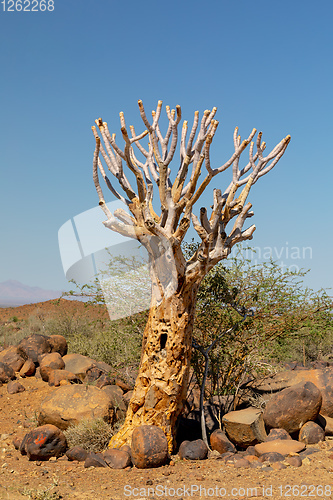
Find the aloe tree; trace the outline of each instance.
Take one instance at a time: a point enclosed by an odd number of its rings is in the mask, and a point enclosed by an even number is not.
[[[188,385],[194,316],[198,289],[202,279],[221,260],[227,258],[235,244],[252,238],[255,225],[243,229],[246,220],[252,216],[251,205],[247,200],[251,187],[275,166],[284,153],[290,141],[290,135],[283,139],[264,157],[266,146],[259,131],[255,142],[256,129],[252,130],[248,138],[242,141],[237,126],[234,133],[234,153],[222,166],[214,167],[210,159],[210,148],[219,123],[215,118],[217,108],[205,110],[200,121],[198,110],[194,114],[193,124],[188,135],[188,122],[184,121],[180,133],[181,108],[177,105],[175,110],[166,105],[168,124],[166,135],[162,134],[159,124],[163,101],[159,101],[150,121],[140,100],[139,109],[145,130],[138,135],[132,125],[127,129],[124,114],[120,112],[120,122],[123,141],[122,149],[116,141],[115,134],[110,134],[107,123],[100,118],[96,120],[97,127],[92,127],[96,142],[93,164],[93,176],[101,207],[106,216],[105,227],[138,241],[146,248],[149,259],[152,292],[148,320],[144,332],[140,368],[124,425],[110,442],[110,446],[117,447],[130,442],[134,427],[143,424],[159,425],[167,436],[170,452],[173,447],[177,417],[181,413]],[[198,217],[195,213],[198,201],[216,176],[230,168],[232,172],[228,187],[223,191],[217,188],[213,190],[213,204],[209,214],[205,207],[200,208]],[[191,258],[186,260],[180,247],[191,223],[200,237],[201,243]],[[128,211],[118,209],[112,213],[107,206],[99,179],[101,175],[111,193],[128,207]],[[178,170],[173,174],[170,166],[179,143],[180,155]],[[241,169],[239,165],[241,155],[248,146],[249,159]],[[106,173],[107,169],[120,186],[116,188]],[[229,228],[229,223],[233,218],[235,223]]]

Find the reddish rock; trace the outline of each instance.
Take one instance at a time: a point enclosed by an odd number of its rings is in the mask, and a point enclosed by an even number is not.
[[[41,374],[44,367],[48,367],[54,370],[57,369],[61,370],[65,368],[65,364],[61,356],[58,352],[53,352],[51,353],[45,354],[39,357],[39,364],[41,372]]]
[[[85,461],[84,466],[85,468],[92,467],[108,467],[108,466],[104,459],[102,454],[100,453],[89,453],[86,458]]]
[[[265,453],[273,452],[277,452],[283,455],[287,455],[290,453],[299,453],[305,448],[305,444],[294,440],[274,440],[276,441],[271,441],[260,443],[255,445],[255,449],[259,456],[263,455]]]
[[[182,460],[203,460],[207,458],[208,453],[208,449],[206,445],[202,439],[199,439],[194,441],[183,441],[180,446],[178,454]]]
[[[24,338],[18,345],[17,348],[18,348],[18,352],[22,357],[26,361],[29,357],[37,366],[39,357],[43,354],[51,352],[51,346],[48,341],[48,337],[43,335],[37,334]]]
[[[52,373],[53,369],[48,366],[44,366],[42,367],[38,367],[38,369],[40,376],[44,382],[48,382],[49,380],[50,374]]]
[[[279,439],[282,440],[288,439],[288,440],[292,439],[292,438],[288,432],[284,429],[280,428],[273,428],[275,429],[271,429],[265,441],[270,441]]]
[[[86,371],[86,375],[84,381],[86,383],[91,383],[96,381],[99,379],[103,372],[96,366],[93,366]]]
[[[58,369],[60,370],[51,370],[48,380],[49,385],[58,387],[58,386],[62,385],[62,382],[65,381],[69,383],[73,383],[78,384],[82,383],[80,379],[74,374],[68,371],[63,369]]]
[[[224,432],[220,429],[217,429],[211,434],[210,439],[210,445],[212,450],[215,450],[222,454],[229,451],[233,452],[237,452],[235,447],[228,438]]]
[[[132,462],[136,467],[141,469],[158,467],[164,465],[168,459],[168,445],[166,436],[159,427],[151,425],[143,425],[135,428],[132,435],[132,442],[131,446]]]
[[[23,455],[27,454],[30,461],[43,460],[47,460],[52,457],[59,457],[65,453],[67,446],[66,438],[60,429],[53,425],[43,425],[32,430],[27,434],[26,434],[21,443],[20,450]]]
[[[95,366],[95,361],[89,357],[78,354],[68,354],[62,358],[65,363],[65,369],[75,374],[79,378],[83,381],[85,380],[87,375],[87,371],[91,369]]]
[[[24,363],[22,367],[19,372],[19,373],[22,378],[27,377],[29,377],[35,375],[36,371],[36,367],[34,363],[31,359],[27,359]]]
[[[248,468],[250,467],[250,463],[246,458],[242,457],[235,457],[234,466],[236,468]]]
[[[122,389],[124,393],[128,393],[127,392],[132,390],[133,388],[128,384],[124,382],[120,379],[116,379],[115,384],[116,385]]]
[[[108,466],[114,469],[123,469],[131,465],[132,461],[130,455],[127,451],[118,449],[109,449],[104,452],[103,457],[104,455],[104,459]]]
[[[7,383],[11,380],[15,379],[15,373],[13,369],[8,365],[6,363],[0,362],[0,383]]]
[[[316,422],[324,429],[325,433],[325,435],[330,436],[332,436],[333,434],[333,418],[331,417],[325,416],[321,414],[319,414]]]
[[[19,372],[22,367],[24,363],[24,359],[20,355],[16,346],[11,346],[7,348],[6,348],[0,352],[0,362],[4,363],[11,367],[14,371],[15,372]]]
[[[325,441],[325,431],[317,424],[315,422],[309,421],[304,424],[300,430],[299,437],[299,441],[303,442],[307,445],[308,444],[315,444],[321,441]]]
[[[7,386],[7,390],[9,394],[14,394],[18,393],[23,392],[26,390],[24,386],[17,381],[15,380],[11,381],[10,381]]]
[[[85,461],[88,455],[88,453],[86,450],[79,446],[75,446],[67,450],[66,455],[70,461],[72,461],[76,460],[82,462],[80,461]]]
[[[264,413],[264,421],[268,428],[282,428],[291,433],[298,431],[304,423],[310,420],[314,421],[318,416],[322,401],[322,397],[318,388],[311,382],[302,382],[289,388],[287,388],[276,394],[267,404]]]
[[[58,352],[61,356],[65,356],[67,353],[68,348],[66,338],[61,335],[52,335],[48,337],[48,341],[51,347],[51,352]]]

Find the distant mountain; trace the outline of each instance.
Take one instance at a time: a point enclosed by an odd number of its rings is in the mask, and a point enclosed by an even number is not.
[[[7,281],[0,283],[0,307],[7,307],[16,306],[45,301],[55,299],[60,297],[62,293],[61,291],[57,291],[45,290],[41,288],[37,287],[32,287],[23,284],[15,280],[7,280]]]

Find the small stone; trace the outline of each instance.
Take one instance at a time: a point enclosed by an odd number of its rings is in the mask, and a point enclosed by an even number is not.
[[[275,440],[273,441],[269,441],[261,443],[255,445],[256,452],[260,455],[269,452],[277,452],[283,455],[287,455],[292,452],[298,453],[305,448],[305,444],[294,440]]]
[[[290,435],[285,429],[279,428],[273,428],[275,429],[271,429],[266,439],[265,438],[266,443],[268,441],[276,440],[278,439],[283,440],[287,439],[290,440],[292,439]]]
[[[26,454],[31,461],[49,460],[52,456],[59,457],[65,453],[67,446],[66,438],[60,429],[53,425],[43,425],[32,430],[24,436],[20,446],[20,450],[22,454]]]
[[[17,381],[13,380],[14,381],[10,381],[7,386],[7,392],[10,394],[14,394],[23,392],[26,390],[24,386]]]
[[[86,458],[84,465],[85,468],[94,467],[107,467],[107,463],[105,462],[102,454],[98,453],[89,453]]]
[[[285,464],[284,464],[279,461],[277,462],[270,463],[270,467],[271,466],[273,470],[279,471],[280,470],[285,469],[287,468]]]
[[[302,464],[302,459],[298,456],[297,456],[286,457],[285,462],[286,462],[290,465],[294,467],[300,467]]]
[[[304,424],[300,430],[299,437],[299,441],[303,442],[307,445],[308,444],[315,444],[325,440],[325,431],[319,425],[314,422],[309,421]]]
[[[258,459],[262,462],[267,462],[271,463],[281,461],[283,461],[285,456],[277,452],[268,452],[263,454]]]
[[[19,373],[22,378],[29,377],[35,375],[36,371],[36,365],[30,358],[26,360],[23,365],[19,372]]]
[[[115,469],[124,469],[129,466],[130,466],[132,462],[131,459],[130,454],[126,451],[118,449],[109,449],[104,452],[103,456],[105,461],[110,468]]]
[[[66,451],[66,455],[70,461],[74,461],[75,460],[80,462],[85,461],[88,455],[88,453],[86,450],[79,446],[75,446]]]
[[[250,462],[246,459],[242,457],[238,459],[235,459],[234,463],[234,467],[237,468],[249,468],[250,466]]]
[[[206,445],[203,440],[199,439],[194,441],[184,441],[182,442],[178,452],[179,456],[182,460],[203,460],[207,458],[208,453],[208,449]]]
[[[211,449],[217,451],[221,454],[230,451],[235,452],[236,450],[235,446],[234,445],[228,438],[224,432],[220,429],[216,429],[211,435],[210,437],[210,441]]]

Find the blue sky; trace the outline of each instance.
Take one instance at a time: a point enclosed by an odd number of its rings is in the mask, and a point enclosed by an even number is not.
[[[58,290],[67,287],[58,245],[58,230],[68,220],[96,206],[97,198],[92,179],[92,162],[94,142],[90,127],[99,116],[108,121],[110,129],[120,134],[118,113],[123,110],[127,121],[143,131],[138,116],[137,100],[142,99],[147,110],[155,109],[158,98],[171,106],[181,104],[184,118],[191,120],[196,109],[200,111],[217,106],[220,125],[212,146],[214,166],[224,163],[233,150],[232,135],[236,124],[245,139],[253,127],[263,131],[264,140],[271,149],[288,133],[293,138],[281,162],[252,189],[250,197],[255,214],[252,221],[258,226],[251,245],[259,248],[263,255],[268,247],[285,265],[312,268],[305,282],[314,289],[332,286],[332,220],[331,193],[333,177],[332,152],[332,56],[333,44],[332,29],[333,5],[331,1],[238,1],[157,1],[55,0],[54,12],[0,12],[1,69],[0,166],[0,282],[13,278],[29,285]],[[216,178],[215,187],[225,188],[231,182],[228,171]],[[300,258],[294,258],[290,257],[292,248],[299,249]],[[210,206],[211,200],[208,192],[201,205]]]

